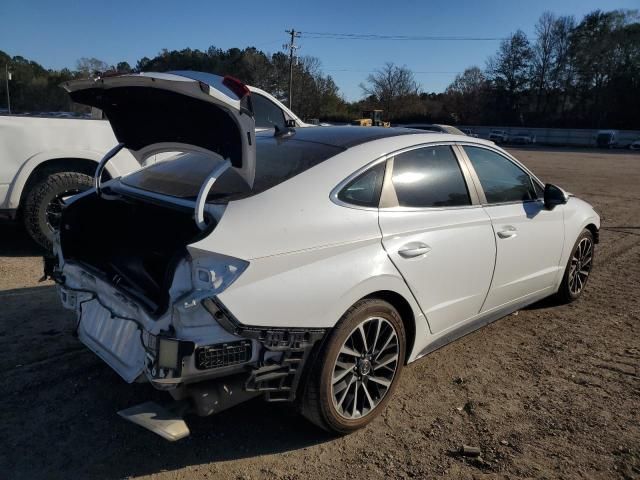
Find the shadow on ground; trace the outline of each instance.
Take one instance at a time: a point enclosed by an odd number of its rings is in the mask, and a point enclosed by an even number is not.
[[[0,257],[12,257],[35,256],[40,256],[44,253],[44,249],[36,244],[29,236],[21,225],[17,223],[2,221],[0,224]]]
[[[147,384],[127,384],[95,355],[82,346],[74,336],[75,320],[73,313],[61,308],[53,286],[0,291],[0,365],[5,373],[3,383],[9,388],[0,405],[3,419],[0,423],[0,434],[6,446],[0,453],[0,471],[11,472],[10,478],[125,478],[207,464],[209,470],[217,468],[216,463],[296,450],[331,440],[331,436],[308,423],[288,404],[270,404],[257,399],[211,417],[186,417],[192,435],[173,444],[119,417],[116,411],[150,400],[163,402],[169,399],[168,393],[157,391]]]

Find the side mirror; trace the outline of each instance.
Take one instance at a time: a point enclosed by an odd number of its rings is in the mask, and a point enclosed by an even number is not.
[[[568,200],[568,196],[563,190],[556,186],[552,184],[546,184],[544,190],[544,204],[547,209],[551,210],[558,205],[566,204]]]

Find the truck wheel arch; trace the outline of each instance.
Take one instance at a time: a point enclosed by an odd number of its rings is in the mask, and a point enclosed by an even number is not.
[[[8,207],[20,210],[24,200],[30,188],[48,175],[67,171],[82,173],[93,176],[96,168],[102,156],[99,152],[84,151],[82,152],[49,152],[36,154],[27,160],[21,167],[11,184],[8,196]],[[109,177],[114,178],[121,175],[113,165],[108,165],[106,170]]]

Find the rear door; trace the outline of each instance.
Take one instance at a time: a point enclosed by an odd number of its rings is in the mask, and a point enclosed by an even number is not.
[[[164,152],[198,152],[211,154],[229,162],[251,187],[255,176],[255,123],[249,88],[235,79],[199,72],[144,73],[74,81],[62,84],[74,101],[102,109],[110,122],[117,140],[125,146],[141,164],[149,157]]]
[[[462,147],[470,164],[470,170],[479,184],[479,194],[493,226],[497,248],[496,265],[490,290],[482,310],[487,311],[533,294],[551,290],[561,268],[560,261],[564,240],[563,211],[562,205],[551,210],[545,209],[542,197],[543,191],[541,185],[524,169],[510,158],[489,147],[467,145]]]
[[[437,333],[448,329],[478,314],[489,289],[495,258],[495,242],[490,218],[481,206],[465,165],[458,162],[453,145],[426,145],[400,153],[389,160],[379,215],[384,249],[403,276],[426,316],[432,333]]]

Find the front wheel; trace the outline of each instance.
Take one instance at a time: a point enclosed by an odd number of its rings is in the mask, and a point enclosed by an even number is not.
[[[387,405],[396,387],[405,358],[406,336],[402,321],[396,309],[387,302],[376,299],[366,299],[358,302],[345,313],[331,334],[312,368],[302,397],[301,408],[302,414],[313,423],[328,431],[339,434],[346,434],[363,427],[373,420]]]
[[[593,235],[590,231],[585,229],[577,239],[568,262],[558,294],[559,299],[564,302],[568,303],[578,299],[582,293],[589,277],[593,266],[594,252],[594,239]]]

